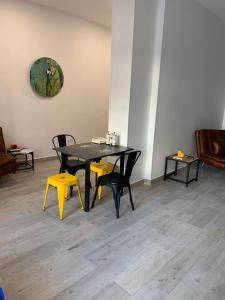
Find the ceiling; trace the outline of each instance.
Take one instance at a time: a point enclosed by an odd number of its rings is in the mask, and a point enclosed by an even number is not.
[[[112,2],[112,0],[27,0],[27,1],[35,3],[60,10],[74,15],[96,23],[103,26],[111,27]]]
[[[96,23],[100,25],[105,26],[110,28],[111,26],[112,4],[112,0],[27,0],[27,1],[43,5],[48,7],[57,9],[74,15]],[[197,0],[212,12],[225,22],[225,0]]]
[[[225,22],[225,0],[198,0],[198,2],[200,2],[202,4],[212,12]]]

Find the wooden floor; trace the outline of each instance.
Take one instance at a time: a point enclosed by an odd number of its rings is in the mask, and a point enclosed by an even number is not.
[[[57,173],[58,165],[56,161],[36,163],[36,172],[29,171],[21,172],[0,179],[0,284],[4,289],[8,300],[48,300],[52,299],[63,300],[106,300],[110,299],[117,300],[173,300],[221,300],[225,298],[225,173],[206,169],[201,171],[199,183],[193,182],[188,189],[182,184],[170,181],[153,183],[152,187],[140,186],[133,188],[133,194],[136,210],[132,213],[127,195],[123,197],[121,205],[121,218],[117,221],[111,194],[106,190],[104,198],[89,214],[78,209],[78,200],[77,195],[66,202],[65,218],[63,222],[59,221],[55,189],[50,192],[47,212],[42,212],[41,207],[44,191],[46,177]]]

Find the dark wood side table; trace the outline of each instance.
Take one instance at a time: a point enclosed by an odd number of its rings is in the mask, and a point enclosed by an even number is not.
[[[30,149],[27,149],[25,148],[18,151],[16,151],[12,149],[7,149],[7,152],[11,154],[11,155],[15,157],[20,156],[25,156],[25,161],[23,161],[23,166],[19,167],[17,170],[17,171],[30,169],[34,170],[34,150]],[[28,158],[29,154],[31,158],[31,163],[28,162]]]
[[[189,183],[193,182],[194,181],[198,181],[199,170],[200,166],[200,159],[196,157],[188,156],[187,155],[183,158],[182,159],[178,158],[176,154],[165,157],[165,163],[164,180],[168,179],[179,182],[184,183],[188,188]],[[186,180],[184,180],[178,179],[173,176],[177,176],[178,166],[179,163],[183,163],[183,164],[187,165],[187,169]],[[168,163],[168,161],[174,161],[175,163],[175,168],[173,172],[167,173]],[[196,169],[196,175],[194,178],[190,179],[190,170],[193,165],[195,165]]]

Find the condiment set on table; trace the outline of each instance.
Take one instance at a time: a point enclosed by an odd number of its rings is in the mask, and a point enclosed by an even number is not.
[[[92,143],[100,144],[104,144],[113,146],[117,146],[119,143],[119,135],[115,133],[116,132],[111,133],[108,131],[106,135],[106,138],[101,137],[93,138],[92,139]]]
[[[108,131],[106,135],[106,144],[109,145],[115,146],[118,145],[119,136],[114,132],[115,133],[111,133]]]

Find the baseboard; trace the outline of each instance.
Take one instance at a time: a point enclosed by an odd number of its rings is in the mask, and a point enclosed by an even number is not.
[[[144,183],[145,185],[150,187],[152,184],[153,183],[158,182],[162,180],[164,176],[160,176],[151,180],[147,179],[144,180]]]
[[[35,158],[35,162],[48,161],[49,161],[57,159],[57,156],[47,156],[49,157],[45,157]]]
[[[160,181],[163,180],[164,176],[165,175],[161,175],[161,176],[155,178],[151,180],[151,183],[155,183]]]
[[[136,182],[131,183],[132,188],[133,187],[136,187],[144,184],[144,179],[143,179],[141,180],[140,180]]]
[[[144,179],[144,185],[151,186],[152,181],[148,179]]]
[[[136,182],[131,183],[132,188],[133,187],[136,187],[141,185],[145,185],[150,187],[152,183],[155,183],[163,180],[164,176],[165,175],[161,175],[161,176],[151,179],[152,180],[147,179],[143,179]],[[56,154],[55,156],[51,156],[45,157],[35,158],[35,162],[50,161],[57,159],[57,158]],[[181,167],[177,170],[181,170],[185,168],[186,166],[182,167]]]
[[[145,179],[144,182],[145,185],[151,186],[152,183],[155,183],[163,180],[164,176],[165,175],[161,175],[159,176],[154,178],[150,180],[149,179]],[[178,168],[178,172],[179,171],[183,169],[187,167],[185,166]]]
[[[48,156],[50,157],[45,157],[37,158],[36,157],[35,162],[38,162],[49,161],[57,159],[57,156]],[[139,180],[136,182],[131,183],[132,188],[133,187],[137,187],[142,185],[145,184],[145,180],[143,179],[141,180]]]

